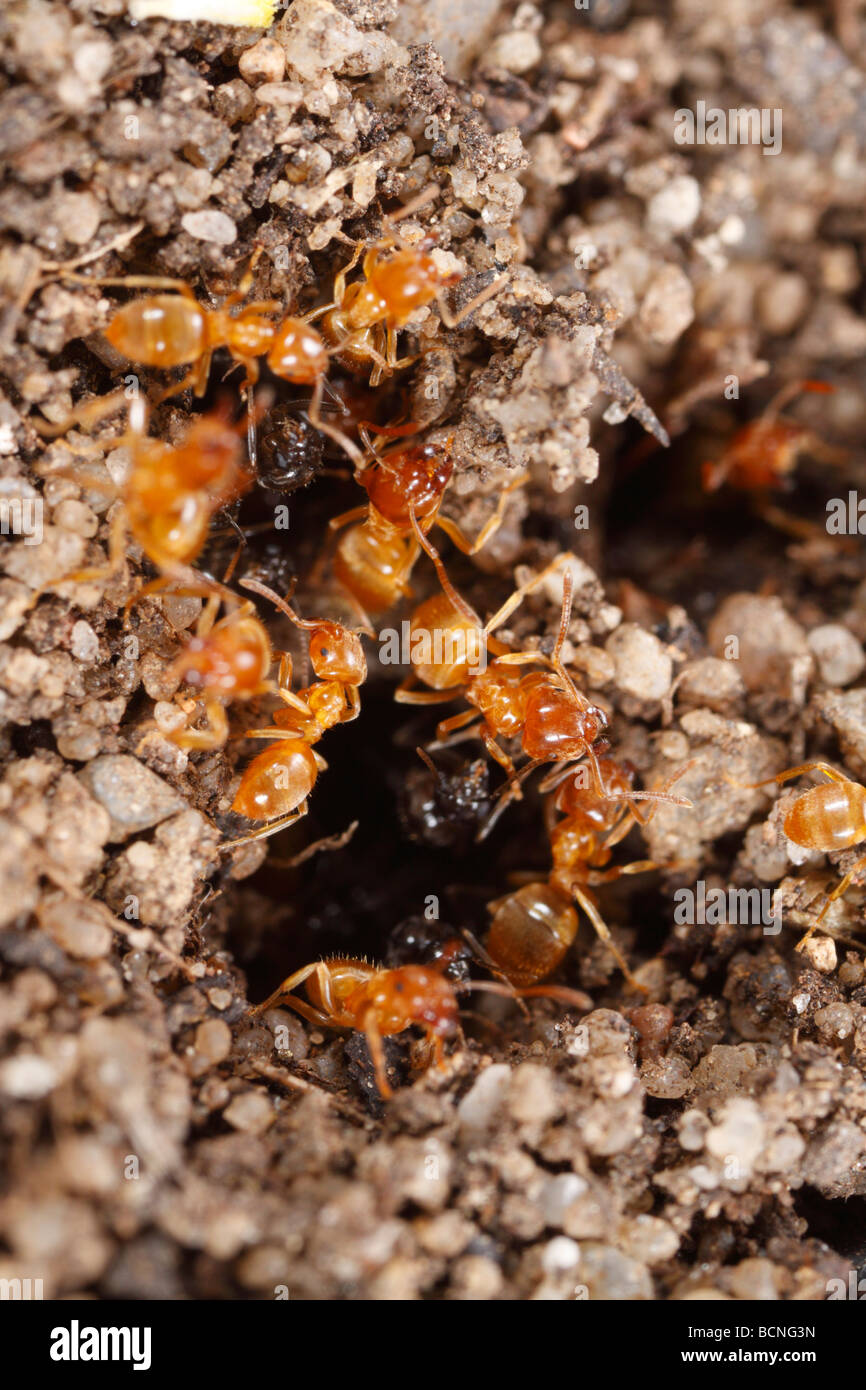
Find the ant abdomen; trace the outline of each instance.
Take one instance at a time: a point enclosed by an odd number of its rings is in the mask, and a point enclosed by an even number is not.
[[[105,338],[124,356],[148,366],[170,368],[188,364],[202,357],[208,347],[208,327],[206,312],[191,298],[174,294],[159,294],[140,300],[135,300],[121,307],[113,316],[105,331]]]
[[[231,807],[232,811],[254,820],[270,820],[290,814],[304,802],[312,790],[318,775],[318,767],[315,756],[308,743],[300,739],[283,739],[257,756],[245,770],[242,781]]]
[[[801,847],[828,852],[848,848],[860,842],[866,833],[866,788],[852,782],[831,782],[814,786],[799,796],[785,816],[784,831],[788,838]]]
[[[479,664],[484,648],[483,636],[478,626],[472,623],[456,609],[445,594],[438,594],[420,604],[413,615],[410,627],[410,642],[413,670],[416,677],[433,690],[451,689],[465,684],[473,668]]]
[[[557,968],[575,939],[578,928],[578,916],[568,899],[548,883],[529,883],[496,903],[485,946],[491,958],[509,981],[518,986],[527,986],[545,978]]]
[[[374,614],[382,613],[392,606],[404,589],[411,556],[406,540],[397,533],[377,535],[366,523],[350,527],[341,537],[334,552],[333,573],[335,578],[358,602],[365,611]]]
[[[259,444],[260,459],[257,480],[261,487],[283,493],[290,493],[309,484],[320,472],[323,462],[323,437],[306,420],[296,414],[294,405],[281,404],[272,408],[262,422]]]

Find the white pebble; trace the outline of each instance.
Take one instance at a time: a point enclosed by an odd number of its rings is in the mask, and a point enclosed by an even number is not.
[[[698,182],[692,177],[684,175],[674,178],[649,200],[647,208],[647,223],[650,231],[661,236],[674,236],[688,231],[697,219],[701,208],[701,192]]]
[[[866,664],[862,646],[848,629],[840,624],[829,623],[816,627],[808,634],[807,641],[818,663],[821,678],[826,684],[837,687],[847,685],[861,674]]]
[[[236,240],[237,234],[235,223],[225,213],[211,209],[206,209],[199,212],[186,213],[181,221],[182,228],[197,239],[221,245],[230,245]]]

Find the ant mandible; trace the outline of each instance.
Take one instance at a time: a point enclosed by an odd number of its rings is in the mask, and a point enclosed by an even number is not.
[[[670,794],[670,787],[688,768],[679,769],[658,791],[634,792],[634,770],[605,751],[597,758],[604,788],[603,797],[588,783],[584,769],[569,769],[545,807],[553,864],[547,882],[531,882],[488,905],[493,915],[482,957],[487,965],[523,991],[551,974],[561,963],[577,935],[578,917],[571,900],[584,910],[600,939],[609,947],[630,986],[645,993],[647,989],[635,979],[602,916],[590,887],[660,867],[649,859],[608,868],[613,848],[624,839],[635,824],[647,824],[659,802],[691,806],[690,800]],[[636,800],[653,802],[646,815],[637,809]]]
[[[328,765],[313,747],[330,727],[358,718],[360,711],[360,688],[367,676],[366,658],[358,634],[333,621],[300,619],[287,602],[262,583],[247,577],[240,585],[269,599],[295,626],[309,633],[309,658],[318,681],[294,693],[291,688],[292,663],[288,653],[281,656],[277,693],[286,707],[275,711],[271,727],[247,730],[242,737],[275,740],[275,745],[253,759],[244,771],[231,810],[249,819],[268,821],[263,827],[229,842],[232,847],[270,836],[307,814],[307,799],[321,771]]]
[[[866,787],[848,778],[824,761],[815,760],[787,769],[774,776],[748,786],[753,789],[774,782],[781,783],[811,771],[822,771],[830,780],[812,787],[800,794],[786,813],[783,823],[784,834],[792,842],[804,848],[825,853],[852,848],[866,840]],[[843,895],[855,877],[866,865],[866,854],[857,860],[826,898],[820,912],[796,947],[801,950],[823,920],[832,903]]]

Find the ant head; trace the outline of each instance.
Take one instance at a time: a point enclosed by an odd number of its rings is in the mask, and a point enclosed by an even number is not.
[[[329,358],[327,348],[317,331],[301,319],[287,317],[275,329],[271,348],[267,356],[267,364],[276,376],[299,385],[314,385],[324,377],[327,371]]]
[[[547,681],[531,691],[527,700],[523,741],[523,748],[530,758],[545,761],[574,760],[583,756],[607,728],[607,716],[601,708],[592,705],[577,703],[574,692],[561,689]]]
[[[411,525],[411,512],[421,521],[435,512],[452,476],[454,464],[450,453],[431,444],[400,445],[377,464],[363,471],[360,480],[376,510],[394,525],[408,531]]]
[[[600,707],[590,705],[583,712],[583,726],[585,731],[587,743],[594,744],[606,730],[609,722],[606,712]]]
[[[254,693],[260,690],[267,677],[272,658],[269,640],[263,626],[254,618],[247,617],[237,620],[227,620],[204,637],[193,637],[174,663],[173,669],[193,688],[233,697]]]
[[[376,990],[376,1003],[395,1031],[412,1023],[419,1024],[442,1039],[453,1036],[458,1027],[458,1006],[453,988],[440,971],[428,966],[409,965],[386,971]]]
[[[316,622],[311,632],[309,651],[311,664],[317,677],[326,680],[334,680],[347,685],[362,685],[366,678],[367,670],[365,654],[359,637],[338,623],[329,621]]]
[[[227,500],[239,495],[251,484],[252,479],[244,468],[242,439],[239,427],[231,423],[225,407],[220,407],[215,411],[195,417],[175,455],[177,471],[190,491],[206,491],[213,496],[224,496]]]
[[[446,281],[430,254],[410,248],[399,249],[390,257],[377,261],[371,269],[370,280],[376,293],[387,307],[388,320],[396,327],[403,327],[414,312],[430,304]]]

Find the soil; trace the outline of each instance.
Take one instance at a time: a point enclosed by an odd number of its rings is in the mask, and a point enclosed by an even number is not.
[[[39,534],[4,524],[0,568],[0,1278],[42,1278],[46,1296],[151,1299],[819,1299],[866,1260],[866,996],[861,869],[802,951],[796,945],[860,850],[817,854],[785,838],[783,814],[807,783],[744,787],[808,759],[866,778],[866,564],[855,511],[864,476],[866,21],[863,6],[702,1],[451,5],[448,0],[293,0],[268,30],[186,22],[182,0],[135,21],[124,0],[8,0],[0,20],[0,495],[5,517],[39,516]],[[365,401],[380,422],[412,418],[455,457],[444,512],[475,536],[510,487],[503,526],[473,559],[442,542],[451,579],[487,614],[561,550],[573,550],[574,607],[563,656],[647,788],[672,778],[692,806],[662,805],[613,852],[615,865],[651,858],[661,870],[625,876],[598,891],[603,913],[646,994],[631,989],[586,920],[557,980],[592,997],[588,1014],[553,1000],[473,996],[441,1070],[411,1030],[386,1041],[392,1100],[380,1100],[364,1035],[317,1028],[283,1008],[252,1016],[248,1008],[306,962],[336,954],[401,963],[432,959],[447,936],[486,933],[489,903],[551,870],[543,800],[535,778],[478,843],[503,781],[476,741],[418,760],[440,714],[393,702],[405,669],[381,662],[372,640],[359,720],[329,733],[309,815],[287,835],[230,848],[251,827],[230,808],[253,745],[241,737],[273,704],[233,708],[226,748],[188,753],[171,740],[182,698],[172,665],[202,611],[196,597],[135,594],[155,572],[134,543],[107,574],[108,539],[129,457],[123,414],[53,423],[121,386],[157,397],[167,375],[130,364],[103,337],[129,274],[180,278],[210,307],[234,290],[258,247],[251,296],[304,312],[322,302],[358,242],[374,242],[403,204],[436,187],[399,226],[408,243],[432,235],[452,315],[497,281],[495,293],[451,329],[435,305],[414,315],[400,341],[415,361]],[[315,615],[347,616],[338,589],[315,574],[333,517],[359,504],[344,458],[303,419],[308,395],[264,373],[261,483],[215,524],[199,567],[221,577],[245,537],[232,582],[256,575]],[[701,485],[702,471],[788,382],[828,382],[789,403],[799,454],[773,496]],[[782,111],[781,143],[677,143],[677,113],[697,106]],[[152,408],[150,432],[176,445],[194,413],[227,401],[241,419],[240,373],[217,352],[204,402],[185,391]],[[507,646],[553,650],[563,585],[551,577],[498,632]],[[727,890],[778,890],[779,917],[743,920]],[[274,643],[305,665],[304,643],[262,605]],[[727,908],[685,921],[681,903],[723,889]],[[855,525],[836,535],[827,520],[851,495]],[[427,561],[412,575],[416,601],[437,591]],[[348,842],[290,861],[358,822]],[[409,602],[385,619],[399,633]]]

